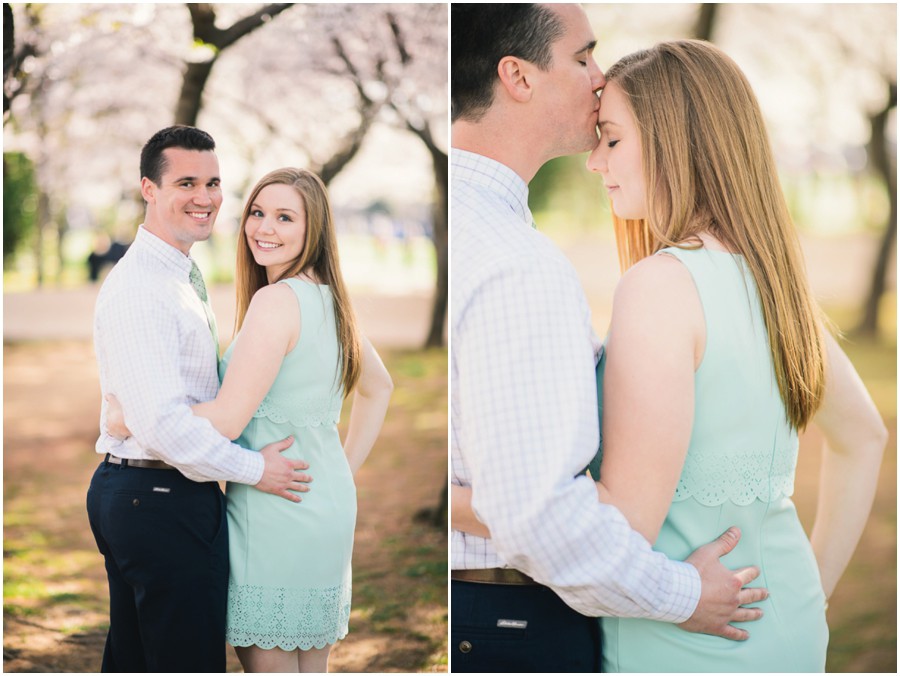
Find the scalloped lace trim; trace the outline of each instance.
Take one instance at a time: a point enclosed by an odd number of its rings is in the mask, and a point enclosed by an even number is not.
[[[774,452],[746,451],[728,453],[691,451],[688,455],[673,500],[677,502],[692,498],[705,506],[717,506],[729,501],[740,506],[747,506],[756,500],[771,502],[794,493],[794,475],[798,450],[795,446]]]
[[[243,585],[229,585],[226,639],[231,645],[243,647],[253,645],[266,649],[277,647],[283,650],[321,648],[328,644],[333,644],[347,635],[351,602],[351,584],[336,587],[305,589]]]
[[[290,401],[275,401],[267,395],[263,400],[253,416],[255,418],[266,418],[276,423],[290,423],[299,427],[315,427],[330,424],[338,424],[340,417],[342,401],[333,397],[317,398],[300,398]]]

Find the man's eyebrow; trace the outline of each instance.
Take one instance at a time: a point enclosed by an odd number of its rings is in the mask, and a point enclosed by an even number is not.
[[[178,183],[186,181],[195,182],[199,181],[199,177],[191,176],[183,176],[172,180],[174,183]],[[221,182],[221,180],[218,176],[214,176],[209,179],[209,182]]]
[[[595,48],[597,44],[597,40],[592,40],[587,43],[582,47],[575,52],[576,55],[580,54],[584,52],[592,52]]]

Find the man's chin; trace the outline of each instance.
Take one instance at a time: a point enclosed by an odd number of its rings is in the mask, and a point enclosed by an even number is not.
[[[210,238],[213,231],[214,224],[214,220],[213,220],[206,224],[195,224],[193,231],[195,241],[204,241]]]

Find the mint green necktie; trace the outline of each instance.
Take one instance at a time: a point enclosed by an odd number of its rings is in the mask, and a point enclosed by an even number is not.
[[[196,263],[192,260],[192,266],[189,279],[194,290],[202,302],[207,318],[209,327],[215,342],[217,361],[219,357],[219,347],[218,334],[215,317],[209,303],[208,294],[200,271]]]

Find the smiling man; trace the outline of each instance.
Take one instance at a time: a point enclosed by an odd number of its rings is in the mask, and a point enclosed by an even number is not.
[[[91,527],[106,564],[110,591],[110,625],[102,665],[103,672],[225,672],[225,618],[229,561],[224,499],[217,480],[245,483],[296,502],[296,491],[307,491],[306,463],[281,457],[291,439],[273,443],[256,453],[236,445],[219,434],[206,419],[192,415],[191,405],[214,399],[219,387],[215,322],[200,272],[189,255],[192,244],[209,238],[223,198],[213,138],[197,128],[178,126],[157,131],[141,152],[141,190],[147,213],[129,250],[108,276],[98,296],[94,321],[94,337],[103,401],[96,451],[104,457],[92,479],[86,500]],[[126,422],[133,436],[122,440],[106,431],[106,395],[115,395],[127,413]]]

